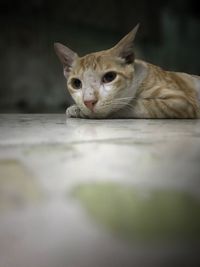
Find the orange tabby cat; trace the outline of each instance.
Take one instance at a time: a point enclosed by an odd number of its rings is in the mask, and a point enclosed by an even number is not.
[[[64,75],[67,80],[67,86],[70,93],[76,104],[66,110],[67,117],[96,118],[198,118],[200,115],[200,106],[199,102],[200,94],[200,77],[184,73],[165,71],[159,67],[153,65],[140,60],[135,60],[133,49],[134,40],[138,27],[138,25],[116,45],[112,48],[108,50],[92,53],[82,57],[78,57],[78,55],[70,49],[59,43],[55,43],[55,51],[63,65],[64,71]]]

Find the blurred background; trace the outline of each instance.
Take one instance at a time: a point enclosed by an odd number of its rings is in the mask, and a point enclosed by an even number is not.
[[[200,12],[197,0],[165,0],[161,1],[129,0],[122,1],[110,0],[95,1],[91,0],[62,0],[58,1],[48,0],[12,1],[0,0],[0,112],[32,112],[36,113],[45,112],[64,112],[72,101],[65,87],[65,81],[62,74],[62,67],[53,51],[53,42],[58,41],[67,45],[81,55],[113,46],[121,37],[127,33],[140,21],[141,26],[136,41],[136,55],[140,58],[168,69],[181,71],[200,75]]]

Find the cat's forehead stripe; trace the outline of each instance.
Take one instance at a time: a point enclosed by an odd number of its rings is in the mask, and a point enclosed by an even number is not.
[[[99,57],[98,57],[94,55],[88,55],[80,59],[80,66],[82,69],[86,69],[91,68],[95,70],[96,70],[98,64],[100,64],[100,60]]]
[[[108,57],[103,56],[105,55],[94,54],[90,54],[90,55],[85,56],[79,59],[79,60],[76,65],[74,69],[74,71],[78,73],[79,72],[84,71],[88,69],[97,70],[108,69],[112,67],[112,64]]]

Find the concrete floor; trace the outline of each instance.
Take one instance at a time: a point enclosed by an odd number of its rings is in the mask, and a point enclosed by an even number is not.
[[[199,246],[200,242],[200,120],[98,120],[66,119],[62,114],[12,115],[1,114],[0,119],[0,267],[81,267],[152,266],[200,266]],[[127,196],[135,197],[133,201],[127,200]]]

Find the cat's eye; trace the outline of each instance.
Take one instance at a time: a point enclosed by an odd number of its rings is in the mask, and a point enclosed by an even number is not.
[[[102,79],[102,82],[105,83],[110,83],[111,82],[116,78],[117,74],[115,72],[111,71],[109,72],[108,72],[105,74],[104,75]]]
[[[82,85],[82,83],[80,79],[76,78],[72,78],[71,83],[71,84],[74,89],[81,89]]]

